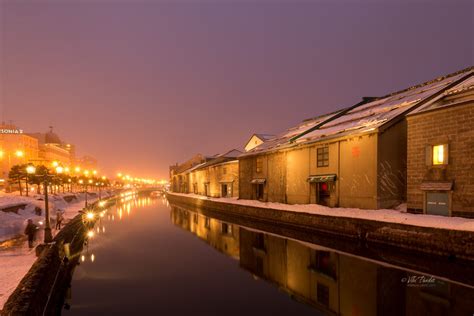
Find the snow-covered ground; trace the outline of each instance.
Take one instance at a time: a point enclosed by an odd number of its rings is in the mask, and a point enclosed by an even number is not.
[[[43,226],[38,223],[44,221],[44,212],[42,216],[36,215],[34,211],[36,207],[44,208],[44,201],[36,200],[37,196],[25,197],[9,194],[0,194],[0,208],[10,205],[24,203],[28,204],[24,210],[20,210],[17,214],[11,212],[7,213],[0,211],[0,311],[10,295],[15,289],[19,282],[28,271],[36,259],[35,253],[35,249],[29,249],[23,231],[29,218],[33,219],[40,228]],[[84,207],[84,194],[76,194],[77,199],[68,204],[63,198],[64,195],[72,195],[66,194],[51,195],[49,200],[52,220],[56,215],[55,210],[62,209],[65,222],[77,215],[78,211]],[[36,245],[43,239],[43,230],[41,228],[37,237]],[[89,197],[88,201],[93,202],[98,198]],[[58,232],[53,229],[52,232],[54,234]]]
[[[416,214],[411,214],[406,212],[406,205],[401,205],[396,209],[386,209],[372,210],[349,208],[331,208],[315,204],[300,204],[296,205],[268,202],[263,202],[255,200],[245,200],[234,198],[211,198],[200,195],[192,194],[173,193],[169,192],[171,194],[210,200],[217,202],[229,203],[248,206],[262,207],[267,208],[288,211],[330,216],[356,218],[384,222],[404,224],[423,227],[431,227],[454,230],[469,231],[474,232],[474,219],[470,219],[457,217],[449,217],[432,215]]]

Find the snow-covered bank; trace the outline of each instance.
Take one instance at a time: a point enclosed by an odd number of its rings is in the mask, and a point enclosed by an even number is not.
[[[29,270],[36,260],[35,249],[29,249],[26,241],[17,246],[0,247],[0,312],[3,306],[20,281]],[[36,207],[44,208],[44,201],[36,200],[35,197],[23,197],[7,195],[0,195],[0,206],[9,203],[26,203],[27,207],[16,214],[11,212],[7,213],[0,211],[0,246],[2,240],[6,240],[19,236],[23,236],[23,232],[27,219],[31,218],[38,223],[44,219],[44,213],[40,216],[36,215],[34,211]],[[70,203],[66,202],[63,197],[73,194],[66,194],[51,195],[50,200],[50,210],[61,209],[66,222],[76,216],[77,214],[84,206],[85,194],[74,194],[77,197]],[[36,244],[42,242],[43,230],[41,229],[38,234]],[[97,197],[88,196],[88,201],[91,203],[97,200]],[[56,213],[51,211],[51,217],[54,219]],[[52,229],[53,236],[59,231]],[[104,193],[103,197],[109,196],[109,193]]]
[[[32,219],[40,228],[44,220],[44,199],[43,195],[33,195],[28,197],[11,194],[0,193],[0,209],[14,205],[22,204],[26,204],[25,209],[20,209],[17,213],[0,211],[0,242],[6,240],[22,235],[28,219]],[[84,207],[85,193],[61,193],[59,194],[53,194],[49,195],[49,206],[51,219],[54,220],[58,209],[64,211],[63,215],[66,220],[75,216],[79,210]],[[98,199],[97,194],[88,194],[88,202],[92,203]],[[74,197],[69,204],[64,198],[67,197]],[[38,215],[34,210],[38,208],[41,209],[41,215]],[[103,192],[103,197],[106,197],[110,194],[107,192]]]
[[[243,200],[235,198],[211,198],[200,195],[176,193],[169,192],[168,194],[190,197],[218,202],[272,209],[321,215],[362,219],[383,222],[402,224],[424,227],[429,227],[454,230],[467,231],[474,232],[474,219],[461,218],[457,217],[448,217],[431,215],[415,214],[406,213],[406,207],[402,205],[398,210],[386,209],[372,210],[348,208],[331,208],[316,204],[309,204],[293,205],[270,202],[263,202],[255,200]]]

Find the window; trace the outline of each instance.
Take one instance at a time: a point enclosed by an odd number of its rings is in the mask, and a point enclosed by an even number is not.
[[[329,305],[329,288],[326,286],[318,282],[317,283],[317,301],[323,305],[328,307]]]
[[[426,165],[429,166],[438,166],[447,165],[448,163],[448,154],[449,150],[448,148],[448,144],[439,144],[431,146],[433,145],[426,146]]]
[[[198,214],[194,214],[194,218],[193,219],[195,224],[198,224]]]
[[[433,165],[441,165],[446,164],[445,146],[443,145],[435,145],[432,150],[433,160]]]
[[[325,167],[329,166],[329,148],[326,146],[327,147],[317,148],[317,167]]]
[[[210,229],[210,219],[211,218],[207,217],[206,216],[204,226],[206,229]]]
[[[256,172],[258,173],[262,172],[263,168],[263,161],[262,157],[257,157],[256,160]]]
[[[222,170],[222,172],[224,175],[227,174],[227,169],[225,166]]]

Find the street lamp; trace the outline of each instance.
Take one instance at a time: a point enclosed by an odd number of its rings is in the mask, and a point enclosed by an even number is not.
[[[34,175],[42,178],[44,195],[45,207],[45,218],[44,239],[44,243],[50,243],[53,239],[52,237],[50,221],[49,205],[48,194],[48,190],[49,180],[56,175],[47,173],[40,175]],[[36,174],[36,168],[32,165],[27,167],[27,174]],[[58,165],[55,170],[57,174],[62,174],[63,168]]]
[[[34,165],[30,164],[26,167],[26,173],[27,171],[26,178],[26,196],[28,196],[29,190],[28,185],[29,175],[34,174],[36,171],[36,167]]]

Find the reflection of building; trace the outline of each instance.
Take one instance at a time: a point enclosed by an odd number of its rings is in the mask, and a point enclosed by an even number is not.
[[[432,101],[453,85],[467,78],[473,69],[468,69],[378,98],[365,98],[355,105],[339,111],[307,120],[262,143],[239,157],[240,179],[239,197],[243,199],[257,199],[266,201],[296,204],[316,203],[330,206],[351,207],[376,209],[392,207],[406,200],[406,186],[407,132],[405,115],[411,111]]]
[[[171,212],[171,220],[175,225],[191,232],[219,251],[239,260],[241,267],[257,277],[273,284],[296,300],[313,306],[327,315],[382,315],[386,316],[413,315],[468,315],[474,308],[474,302],[471,298],[474,294],[474,290],[468,287],[436,279],[430,283],[424,283],[418,278],[422,275],[386,264],[380,265],[375,261],[337,252],[314,244],[300,242],[242,227],[172,205]]]
[[[0,127],[1,132],[0,135],[0,179],[4,180],[8,177],[8,173],[12,165],[22,164],[38,160],[38,143],[37,139],[26,134],[19,128],[11,124],[2,124]]]
[[[242,153],[238,150],[234,149],[223,154],[205,158],[201,155],[197,155],[183,164],[170,167],[170,175],[172,183],[172,189],[174,192],[187,193],[192,193],[214,197],[237,197],[239,186],[239,166],[237,156]]]
[[[64,165],[70,165],[74,160],[74,146],[70,144],[64,143],[57,134],[53,132],[53,128],[50,126],[50,131],[43,133],[35,133],[29,134],[38,140],[39,146],[39,155],[37,163],[42,164],[48,165],[55,161]]]
[[[191,212],[175,206],[172,206],[171,215],[171,219],[174,224],[186,230],[191,232],[201,239],[205,241],[214,248],[227,255],[237,259],[239,258],[239,227],[235,225],[212,218],[203,215],[195,212]]]
[[[469,80],[445,92],[442,98],[409,114],[407,118],[408,128],[408,184],[408,210],[412,212],[448,216],[459,216],[474,217],[474,105],[474,75]]]

